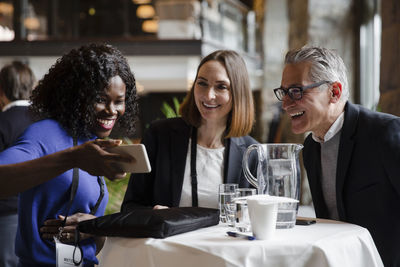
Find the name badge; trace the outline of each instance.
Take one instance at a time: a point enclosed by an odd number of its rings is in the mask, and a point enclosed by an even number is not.
[[[54,238],[56,245],[56,266],[59,267],[76,267],[74,266],[82,267],[83,265],[81,259],[82,259],[82,255],[80,250],[79,248],[75,248],[75,246],[61,243],[55,236]],[[74,264],[74,259],[76,263],[77,262],[81,262],[78,266]]]

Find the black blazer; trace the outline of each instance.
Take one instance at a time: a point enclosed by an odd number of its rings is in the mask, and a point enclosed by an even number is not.
[[[34,122],[29,114],[27,106],[15,106],[3,112],[0,112],[0,152],[13,145],[17,139],[29,125]],[[12,196],[4,199],[0,199],[0,215],[4,215],[15,214],[17,213],[18,200],[18,196]]]
[[[178,206],[180,201],[182,189],[189,140],[191,131],[191,127],[180,118],[161,120],[154,122],[146,132],[142,141],[146,148],[152,169],[151,173],[145,174],[132,174],[129,183],[121,209],[126,210],[133,206],[146,206],[163,205],[173,207]],[[229,138],[225,154],[229,157],[225,160],[224,173],[224,183],[237,183],[241,187],[248,187],[250,186],[246,179],[242,170],[242,161],[243,155],[248,146],[259,142],[248,136],[243,137]],[[255,172],[256,162],[254,158],[250,158],[249,165],[253,174]]]
[[[15,106],[3,112],[0,112],[0,152],[11,146],[22,133],[33,121],[29,114],[27,106]]]
[[[341,134],[338,154],[336,184],[336,194],[338,211],[340,220],[360,225],[368,229],[372,236],[385,265],[386,266],[400,266],[400,118],[388,114],[373,112],[362,107],[348,102],[345,107],[344,123]],[[321,179],[320,144],[314,141],[310,134],[305,141],[303,152],[304,160],[317,217],[328,218],[327,208],[322,194]]]

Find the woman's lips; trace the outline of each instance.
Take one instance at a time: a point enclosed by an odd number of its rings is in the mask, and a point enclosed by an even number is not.
[[[204,102],[202,103],[204,107],[209,108],[215,108],[219,106],[218,104],[208,104]]]
[[[97,119],[97,122],[100,127],[104,129],[108,130],[112,129],[115,123],[116,119]]]

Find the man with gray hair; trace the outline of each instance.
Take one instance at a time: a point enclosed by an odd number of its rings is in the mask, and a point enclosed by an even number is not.
[[[304,47],[298,50],[289,51],[285,58],[285,65],[282,76],[281,87],[274,90],[275,95],[282,103],[282,107],[290,117],[292,131],[297,134],[310,132],[304,143],[303,156],[317,217],[344,221],[362,226],[369,230],[381,256],[385,266],[400,266],[400,118],[387,114],[374,112],[349,102],[349,92],[345,66],[341,58],[331,50],[318,47]]]

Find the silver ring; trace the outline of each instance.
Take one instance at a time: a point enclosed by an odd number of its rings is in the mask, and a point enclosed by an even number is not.
[[[70,233],[68,233],[70,232],[66,233],[66,238],[69,239],[70,239]]]

